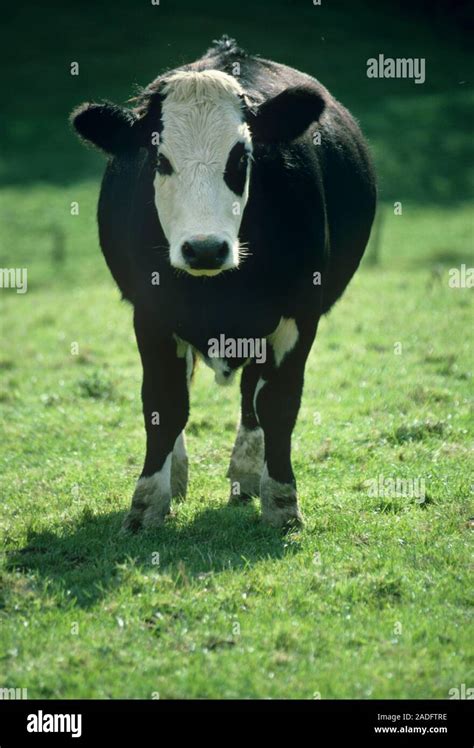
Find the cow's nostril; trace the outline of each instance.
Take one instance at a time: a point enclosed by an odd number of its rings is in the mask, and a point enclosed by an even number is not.
[[[195,252],[192,246],[189,242],[184,242],[182,246],[182,253],[185,259],[188,260],[195,258]]]
[[[209,270],[218,270],[225,264],[228,259],[229,253],[229,244],[218,237],[213,235],[206,235],[208,236],[192,237],[183,243],[181,247],[182,256],[185,264],[194,270],[208,269]]]
[[[225,259],[227,256],[229,250],[227,242],[223,241],[221,244],[219,249],[217,253],[217,258],[221,260]]]

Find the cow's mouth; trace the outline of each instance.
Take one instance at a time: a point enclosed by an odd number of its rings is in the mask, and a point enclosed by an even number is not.
[[[195,277],[200,277],[205,276],[212,277],[220,274],[225,271],[222,269],[193,269],[189,267],[182,268],[189,274]]]

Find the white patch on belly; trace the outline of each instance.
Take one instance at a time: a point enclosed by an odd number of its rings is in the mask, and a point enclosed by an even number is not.
[[[214,371],[216,384],[227,386],[232,383],[235,377],[236,369],[232,370],[227,361],[221,358],[205,358],[206,364]]]
[[[282,317],[275,331],[268,336],[267,338],[274,351],[275,363],[278,368],[287,354],[293,349],[297,342],[299,337],[298,329],[295,320],[291,318],[286,318]]]
[[[214,371],[216,384],[227,386],[233,382],[237,370],[231,368],[227,360],[223,358],[211,357],[207,357],[198,350],[194,349],[195,353],[203,360],[206,365]],[[180,358],[186,357],[188,384],[189,386],[193,368],[193,349],[191,345],[177,336],[173,335],[177,345],[176,355]]]
[[[191,345],[177,336],[178,335],[173,335],[176,343],[176,355],[180,358],[186,358],[186,374],[188,389],[190,384],[193,370],[193,353]]]

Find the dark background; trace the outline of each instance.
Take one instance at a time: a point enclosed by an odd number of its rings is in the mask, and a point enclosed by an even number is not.
[[[73,137],[66,120],[71,109],[81,101],[106,98],[122,103],[162,71],[200,56],[213,39],[227,32],[249,51],[292,65],[318,77],[359,119],[374,152],[379,175],[382,200],[395,200],[400,196],[419,203],[441,203],[447,205],[467,199],[471,182],[468,164],[472,157],[472,94],[468,45],[472,5],[462,0],[446,2],[422,0],[407,2],[323,0],[321,6],[314,6],[312,0],[236,2],[161,0],[157,7],[148,0],[101,0],[91,3],[49,1],[45,3],[24,2],[2,12],[2,98],[0,179],[3,184],[46,182],[65,185],[100,174],[104,162],[97,154],[85,151]],[[388,57],[426,57],[426,83],[419,85],[412,80],[375,80],[366,78],[366,60],[381,53]],[[80,74],[76,77],[70,75],[70,62],[79,61]]]

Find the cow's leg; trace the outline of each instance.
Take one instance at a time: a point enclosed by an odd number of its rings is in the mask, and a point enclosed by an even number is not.
[[[184,429],[177,438],[173,449],[171,469],[171,490],[172,498],[180,498],[182,499],[186,497],[188,478],[188,460]]]
[[[302,519],[298,505],[296,483],[291,462],[291,438],[300,405],[303,387],[305,365],[316,331],[317,323],[301,323],[297,325],[293,319],[283,319],[276,331],[268,338],[273,354],[257,384],[255,394],[255,408],[258,420],[264,432],[265,452],[265,462],[260,487],[263,520],[274,527],[283,527],[302,524]]]
[[[255,391],[259,378],[261,366],[255,363],[250,363],[243,370],[241,378],[241,417],[236,438],[231,457],[227,476],[230,480],[230,494],[229,503],[244,503],[249,501],[252,496],[258,496],[259,492],[264,458],[264,444],[263,431],[257,420],[253,403]]]
[[[142,472],[136,486],[130,511],[124,522],[124,528],[132,530],[157,527],[163,524],[165,517],[169,512],[172,492],[183,493],[187,475],[187,460],[184,449],[184,440],[182,435],[189,413],[188,385],[191,353],[171,337],[157,342],[148,330],[135,321],[135,327],[143,368],[142,399],[146,433],[146,455]]]

